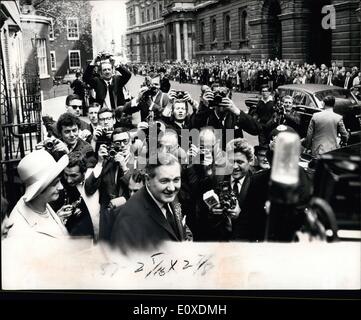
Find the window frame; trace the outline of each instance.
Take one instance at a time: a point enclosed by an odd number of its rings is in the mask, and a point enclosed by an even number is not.
[[[72,70],[76,70],[81,69],[81,55],[80,50],[68,50],[68,55],[69,69]],[[71,53],[78,53],[79,59],[79,66],[75,67],[72,67],[71,64]]]
[[[56,71],[57,70],[56,65],[56,54],[55,50],[51,50],[50,53],[50,61],[51,69],[52,71]],[[52,54],[54,57],[54,67],[53,65]]]
[[[205,43],[205,22],[203,18],[202,21],[201,19],[199,24],[200,36],[200,43],[201,45]]]
[[[49,39],[50,41],[54,41],[55,40],[54,27],[54,23],[53,18],[50,18],[49,33]]]
[[[239,37],[241,41],[247,40],[248,38],[248,33],[249,29],[248,22],[248,12],[246,7],[243,7],[239,9]]]
[[[231,16],[230,12],[225,12],[223,17],[224,29],[224,41],[225,43],[229,43],[232,41],[231,24]],[[226,20],[229,19],[229,21]],[[228,33],[227,31],[228,29]]]
[[[47,50],[46,39],[44,38],[37,38],[36,41],[37,41],[36,45],[37,53],[37,59],[39,74],[40,79],[48,78],[50,76],[49,74],[48,65]]]
[[[79,26],[79,18],[73,17],[69,17],[66,19],[67,23],[67,40],[79,40],[80,29]],[[69,21],[76,21],[77,23],[77,36],[75,37],[70,37],[69,34]]]
[[[211,43],[217,42],[217,17],[218,16],[214,15],[210,17],[211,35]],[[213,23],[214,22],[216,23]]]

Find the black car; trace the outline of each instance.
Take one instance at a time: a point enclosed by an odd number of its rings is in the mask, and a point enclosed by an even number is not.
[[[352,134],[352,144],[360,140],[361,122],[360,124],[361,104],[350,90],[347,90],[340,87],[315,84],[290,84],[288,85],[283,85],[278,87],[277,92],[277,97],[278,101],[286,95],[293,97],[294,104],[294,108],[301,118],[301,123],[300,134],[301,138],[306,136],[308,125],[313,114],[322,110],[323,110],[323,100],[326,96],[330,95],[334,96],[336,101],[335,104],[334,111],[344,117],[344,122],[346,127]],[[256,105],[260,97],[252,97],[244,101],[252,114],[252,110]]]
[[[361,240],[361,147],[361,143],[359,143],[330,151],[320,156],[313,160],[313,166],[315,171],[313,179],[314,183],[314,189],[313,196],[325,200],[329,205],[335,218],[338,230],[337,235],[340,240]]]

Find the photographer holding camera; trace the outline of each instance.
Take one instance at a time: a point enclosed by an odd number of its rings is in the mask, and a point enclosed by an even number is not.
[[[151,114],[152,120],[159,120],[161,117],[163,111],[169,102],[169,98],[167,94],[161,91],[159,83],[155,82],[151,77],[147,76],[143,84],[136,99],[137,107],[139,108],[141,121],[148,121]]]
[[[84,140],[80,138],[81,127],[80,120],[76,115],[66,112],[60,116],[56,124],[56,128],[60,139],[53,137],[46,139],[35,148],[38,149],[43,148],[47,151],[56,159],[59,159],[62,155],[71,153],[72,152],[80,152],[84,158],[88,167],[94,167],[96,163],[96,157],[94,151],[92,147],[89,143]]]
[[[93,136],[91,144],[93,147],[96,153],[98,153],[99,148],[101,144],[103,144],[107,145],[111,143],[111,135],[114,129],[114,125],[115,121],[114,118],[114,114],[112,110],[106,107],[102,107],[98,112],[97,116],[98,120],[98,124],[95,129],[93,133]]]
[[[111,144],[100,144],[98,152],[98,162],[93,171],[85,181],[85,191],[88,196],[93,195],[98,189],[99,193],[99,201],[101,209],[100,220],[100,238],[105,240],[109,239],[110,233],[114,220],[113,209],[125,203],[128,196],[128,185],[131,174],[131,169],[134,162],[134,157],[131,151],[131,138],[126,128],[115,128],[111,135]]]
[[[293,98],[291,96],[287,95],[283,97],[282,97],[280,105],[277,109],[276,111],[277,117],[276,122],[277,120],[277,125],[282,124],[292,127],[300,136],[300,130],[301,118],[299,114],[294,110]]]
[[[172,129],[177,132],[178,138],[180,144],[180,139],[182,135],[182,129],[189,129],[193,128],[193,122],[194,116],[198,108],[198,102],[192,98],[188,92],[184,91],[179,91],[171,89],[168,94],[170,101],[171,102],[167,105],[162,114],[162,120],[164,121],[168,128]]]
[[[195,127],[200,128],[206,126],[211,126],[216,129],[221,129],[224,133],[222,136],[222,147],[224,150],[227,142],[225,131],[227,129],[234,129],[234,138],[243,138],[243,130],[253,135],[258,135],[258,128],[254,119],[249,115],[245,113],[237,107],[231,99],[231,93],[228,88],[224,87],[213,86],[211,91],[208,87],[202,87],[202,92],[199,107],[194,119],[194,123]]]
[[[71,207],[70,214],[64,215],[61,217],[70,235],[75,236],[86,236],[97,239],[99,231],[99,213],[100,209],[99,202],[99,193],[97,192],[90,196],[86,196],[84,189],[84,181],[87,170],[86,164],[80,152],[74,152],[69,154],[69,162],[67,166],[64,170],[61,182],[64,188],[60,193],[59,198],[55,201],[50,203],[51,207],[56,211],[64,206]]]
[[[234,217],[238,216],[236,207],[230,206],[230,212],[223,212],[223,208],[218,205],[220,202],[219,196],[222,190],[219,187],[219,180],[216,175],[220,173],[218,171],[227,159],[219,146],[219,142],[212,127],[206,127],[201,129],[199,136],[199,144],[192,144],[189,150],[190,164],[182,173],[182,187],[179,198],[187,213],[187,224],[190,228],[194,237],[194,241],[227,241],[231,238],[229,220],[230,216]],[[214,196],[216,190],[218,194]],[[221,193],[224,195],[228,192]]]
[[[95,92],[95,101],[102,105],[107,107],[112,110],[119,106],[124,106],[126,101],[123,92],[123,88],[132,76],[128,69],[121,65],[115,68],[118,74],[115,73],[114,68],[114,59],[110,53],[102,52],[97,55],[87,67],[84,73],[83,78],[84,82],[88,84]],[[100,77],[93,74],[95,65],[99,65]]]

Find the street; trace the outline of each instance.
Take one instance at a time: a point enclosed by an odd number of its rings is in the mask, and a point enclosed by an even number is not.
[[[55,87],[50,91],[54,94],[55,89],[55,96],[58,93],[63,94],[63,95],[48,99],[43,101],[42,111],[44,115],[48,115],[56,119],[63,113],[66,111],[65,106],[65,101],[67,92],[72,93],[72,91],[68,85],[60,85]],[[181,90],[189,92],[194,99],[199,100],[201,85],[196,84],[184,83],[180,84],[174,81],[170,81],[171,83],[171,88],[177,90]],[[130,93],[133,97],[137,95],[141,86],[144,81],[144,77],[139,75],[135,76],[133,75],[127,84],[127,87]],[[252,96],[255,96],[255,94],[249,93],[244,93],[234,92],[232,99],[238,108],[247,113],[248,110],[245,104],[245,99]],[[245,133],[245,137],[252,146],[258,145],[258,140],[257,136],[253,136]],[[82,117],[83,120],[88,121],[87,117]]]

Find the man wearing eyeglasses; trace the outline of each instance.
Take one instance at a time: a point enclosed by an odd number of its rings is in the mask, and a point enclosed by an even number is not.
[[[88,142],[90,142],[91,138],[91,125],[81,119],[80,118],[83,108],[83,103],[80,97],[76,95],[72,94],[66,97],[66,102],[65,100],[66,108],[66,112],[71,114],[75,116],[79,119],[80,123],[79,132],[79,137]],[[61,133],[57,131],[57,123],[55,122],[48,130],[48,136],[53,136],[60,139],[61,137]]]
[[[85,181],[85,193],[89,196],[99,190],[99,201],[101,209],[100,220],[100,226],[99,237],[104,240],[109,240],[111,229],[115,218],[113,215],[113,209],[124,204],[129,196],[128,191],[128,186],[134,162],[134,157],[131,151],[131,139],[128,131],[124,128],[115,128],[111,135],[111,144],[100,144],[98,152],[98,161],[93,171]]]

